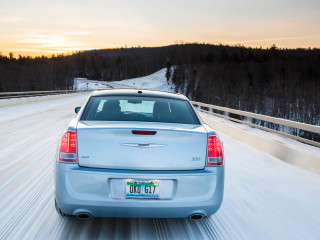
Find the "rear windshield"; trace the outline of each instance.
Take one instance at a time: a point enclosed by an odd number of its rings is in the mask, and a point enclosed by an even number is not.
[[[91,97],[87,105],[81,118],[81,120],[92,121],[131,121],[154,122],[176,123],[187,124],[200,124],[195,114],[188,101],[171,99],[159,98],[137,97],[118,96],[118,97],[113,96],[111,97]]]

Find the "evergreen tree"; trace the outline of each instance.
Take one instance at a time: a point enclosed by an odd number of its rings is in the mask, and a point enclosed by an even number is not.
[[[170,59],[167,59],[166,69],[167,67],[166,72],[166,77],[168,84],[171,76],[171,69],[172,65]]]

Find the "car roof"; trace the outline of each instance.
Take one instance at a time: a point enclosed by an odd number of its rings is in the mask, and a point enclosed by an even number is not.
[[[188,100],[188,98],[182,94],[172,93],[161,91],[152,90],[134,89],[108,89],[104,90],[96,90],[91,93],[91,96],[129,96],[148,97],[153,97],[168,98],[182,100]]]

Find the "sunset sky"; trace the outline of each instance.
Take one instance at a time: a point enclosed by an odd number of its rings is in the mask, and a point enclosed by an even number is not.
[[[177,41],[219,44],[219,43],[232,45],[239,44],[255,47],[269,47],[275,43],[278,47],[291,48],[303,47],[320,48],[320,0],[314,0],[223,0],[170,0],[91,0],[13,0],[7,1],[1,0],[0,15],[0,52],[6,55],[13,51],[14,56],[23,55],[49,55],[59,53],[69,53],[77,50],[140,46],[160,46],[173,44]]]

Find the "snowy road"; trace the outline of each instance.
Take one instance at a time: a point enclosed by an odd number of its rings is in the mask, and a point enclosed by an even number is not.
[[[94,219],[87,221],[80,221],[72,217],[61,218],[55,211],[53,195],[54,191],[53,166],[53,160],[58,139],[74,115],[74,107],[81,105],[86,96],[78,96],[43,102],[27,104],[0,109],[0,239],[157,239],[320,239],[320,175],[292,166],[269,155],[258,151],[226,136],[221,135],[224,142],[226,157],[226,180],[224,201],[221,208],[214,216],[198,221],[178,219]]]

